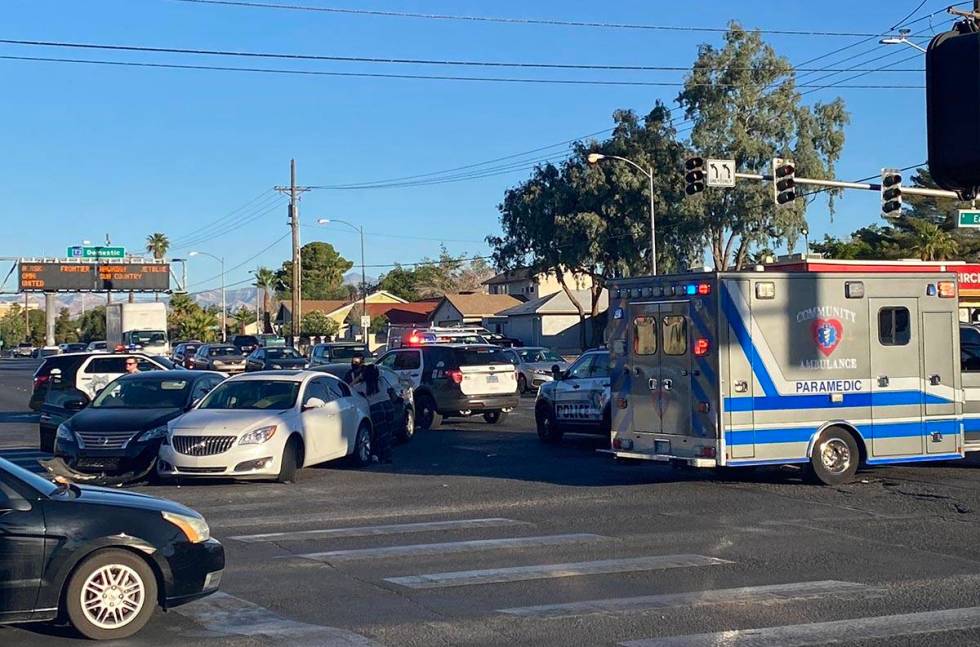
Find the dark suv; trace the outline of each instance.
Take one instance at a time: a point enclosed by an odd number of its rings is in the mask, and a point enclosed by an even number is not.
[[[402,348],[388,352],[377,361],[379,365],[394,371],[413,384],[418,426],[423,429],[438,427],[445,416],[468,416],[481,413],[487,422],[494,424],[502,420],[519,402],[516,371],[502,348],[485,344],[469,345],[433,344],[414,348]]]
[[[253,335],[235,335],[230,343],[238,348],[242,355],[247,356],[259,347],[259,339]]]

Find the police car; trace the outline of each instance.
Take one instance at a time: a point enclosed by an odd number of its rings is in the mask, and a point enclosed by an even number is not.
[[[552,443],[559,442],[565,433],[582,433],[609,436],[611,426],[610,395],[610,353],[605,349],[587,351],[566,371],[557,373],[555,380],[541,385],[535,405],[535,416],[538,435],[543,442]]]

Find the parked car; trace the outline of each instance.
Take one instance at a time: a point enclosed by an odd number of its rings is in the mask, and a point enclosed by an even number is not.
[[[257,371],[290,369],[302,369],[308,366],[307,360],[294,349],[286,347],[272,347],[270,348],[259,348],[255,350],[246,358],[245,371],[252,372]]]
[[[286,340],[280,336],[272,334],[261,334],[256,336],[259,347],[282,347],[286,345]]]
[[[611,427],[610,388],[610,355],[608,350],[594,350],[583,353],[568,370],[563,371],[556,364],[554,380],[540,386],[535,406],[535,416],[538,436],[542,441],[551,443],[560,441],[565,433],[583,433],[609,436]]]
[[[99,352],[106,353],[110,352],[107,341],[91,341],[86,348],[86,352]]]
[[[372,427],[368,403],[360,395],[354,395],[346,384],[331,375],[307,371],[277,371],[238,375],[223,382],[190,411],[170,423],[167,439],[161,447],[157,468],[161,477],[201,478],[218,477],[273,479],[282,483],[293,481],[299,468],[349,456],[360,466],[370,463]]]
[[[532,388],[536,389],[545,383],[553,380],[553,367],[558,366],[560,371],[566,370],[570,365],[559,355],[546,347],[525,347],[506,350],[505,355],[511,359],[518,371],[518,390],[522,395]]]
[[[376,434],[382,425],[391,425],[391,432],[394,438],[407,442],[414,437],[416,425],[413,389],[411,381],[400,378],[393,370],[377,365],[379,373],[378,391],[370,394],[364,384],[352,385],[352,390],[366,398],[370,406],[373,427]],[[344,381],[351,368],[350,364],[336,363],[316,366],[312,370],[328,373]]]
[[[199,347],[191,359],[191,368],[198,370],[215,370],[231,374],[243,372],[245,368],[245,358],[234,345],[217,343],[215,344],[204,344]]]
[[[171,361],[184,368],[193,368],[192,359],[198,349],[203,342],[192,340],[193,341],[180,342],[175,346],[171,357]]]
[[[33,345],[25,342],[26,343],[21,343],[14,347],[11,354],[15,357],[32,357],[35,350]]]
[[[49,357],[61,354],[62,350],[59,346],[51,345],[46,345],[34,350],[34,357],[43,359]]]
[[[85,352],[87,348],[87,344],[82,342],[76,342],[74,343],[64,343],[59,345],[59,349],[60,349],[62,353],[68,353]]]
[[[481,414],[488,423],[495,424],[504,419],[507,413],[518,405],[517,377],[515,368],[502,349],[491,345],[428,344],[415,348],[401,348],[387,353],[378,360],[377,365],[394,371],[413,384],[417,423],[422,430],[439,427],[445,416],[466,416]]]
[[[310,355],[310,366],[328,365],[334,363],[349,362],[355,353],[359,352],[363,354],[366,359],[371,359],[371,354],[365,344],[357,342],[330,342],[313,345]]]
[[[259,339],[253,335],[235,335],[230,342],[239,349],[242,355],[247,356],[259,347]]]
[[[166,369],[159,363],[146,355],[129,353],[124,354],[81,353],[54,356],[46,359],[34,374],[34,386],[30,402],[31,408],[41,411],[39,419],[39,446],[42,451],[52,452],[57,426],[50,414],[44,410],[47,393],[54,384],[57,392],[50,397],[62,397],[82,403],[74,405],[79,410],[88,404],[96,395],[98,391],[126,372],[125,365],[128,358],[136,358],[140,372]],[[71,391],[71,397],[67,398],[66,391]]]
[[[70,470],[82,475],[96,477],[107,483],[120,483],[138,480],[151,473],[156,461],[161,443],[167,432],[167,423],[188,410],[226,378],[220,373],[197,371],[178,370],[174,371],[155,371],[122,376],[110,384],[85,408],[76,412],[78,403],[73,404],[70,391],[57,402],[53,396],[44,404],[52,425],[57,424],[54,452]]]
[[[511,338],[498,333],[488,333],[484,335],[488,343],[506,348],[514,348],[523,347],[523,342],[520,340],[515,338]]]
[[[121,639],[134,635],[148,622],[158,604],[168,609],[211,594],[218,589],[225,563],[223,546],[211,537],[209,528],[202,515],[173,501],[122,491],[72,484],[57,485],[0,458],[0,538],[0,597],[0,623],[47,622],[63,617],[83,636],[90,639]]]

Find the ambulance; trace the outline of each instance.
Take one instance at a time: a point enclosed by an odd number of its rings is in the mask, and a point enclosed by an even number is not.
[[[623,279],[610,283],[610,317],[606,335],[610,352],[611,448],[607,451],[619,458],[653,460],[700,467],[740,467],[799,464],[811,480],[830,485],[850,481],[859,466],[959,459],[969,450],[980,450],[980,374],[961,373],[956,271],[810,271],[804,267],[794,272],[765,267],[753,272],[715,272]]]

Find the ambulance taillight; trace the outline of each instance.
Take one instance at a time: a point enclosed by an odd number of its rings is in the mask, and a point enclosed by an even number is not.
[[[698,295],[703,296],[707,296],[711,294],[711,283],[700,283],[697,287],[697,291]]]
[[[710,350],[710,341],[705,338],[697,338],[694,343],[693,351],[695,356],[700,357],[706,356]]]
[[[950,281],[940,281],[938,284],[938,296],[941,298],[955,298],[956,294],[956,286],[954,282]]]

